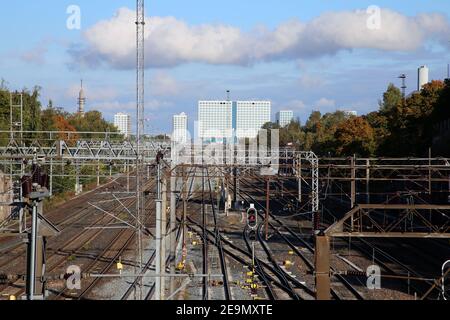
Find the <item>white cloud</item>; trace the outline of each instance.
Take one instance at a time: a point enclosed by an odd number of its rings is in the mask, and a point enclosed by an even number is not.
[[[267,61],[285,59],[303,59],[335,54],[340,51],[364,48],[392,51],[413,51],[421,47],[429,39],[443,41],[449,34],[449,22],[443,14],[420,14],[414,17],[408,17],[389,9],[381,9],[381,30],[371,30],[367,28],[368,15],[365,10],[331,12],[325,13],[306,23],[294,19],[281,23],[274,31],[261,26],[245,33],[236,27],[220,24],[190,25],[173,17],[155,17],[147,18],[146,31],[146,55],[147,67],[168,67],[191,62],[244,65]],[[91,66],[96,66],[104,62],[115,68],[133,68],[135,64],[135,11],[122,7],[112,19],[99,22],[84,32],[85,46],[73,45],[70,52],[74,58],[74,63]]]
[[[174,96],[178,95],[181,91],[181,87],[177,80],[166,72],[159,71],[151,77],[150,83],[150,87],[149,89],[152,96]]]
[[[301,100],[292,100],[286,104],[286,108],[288,109],[299,110],[304,110],[302,109],[306,108],[306,104]]]
[[[105,101],[103,102],[96,103],[92,105],[93,108],[102,112],[109,113],[127,112],[133,115],[136,111],[136,102],[132,101],[127,102],[113,101]],[[155,99],[151,100],[145,101],[145,112],[158,110],[162,108],[167,108],[172,106],[172,103]]]
[[[316,88],[321,87],[323,86],[325,82],[324,79],[319,76],[310,74],[305,74],[301,76],[299,80],[300,86],[307,89],[312,89]]]
[[[334,100],[329,99],[325,98],[321,98],[315,103],[315,107],[320,108],[331,108],[336,106],[336,104]]]
[[[50,41],[46,40],[42,40],[44,41],[41,41],[29,50],[19,55],[20,59],[25,62],[38,65],[44,65],[46,62],[46,56],[49,50]]]

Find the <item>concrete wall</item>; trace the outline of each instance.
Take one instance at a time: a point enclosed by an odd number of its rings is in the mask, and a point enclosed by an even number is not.
[[[12,202],[12,197],[10,191],[12,189],[12,185],[10,179],[10,177],[5,175],[0,171],[0,222],[4,221],[10,214],[11,212],[11,208],[8,204]]]

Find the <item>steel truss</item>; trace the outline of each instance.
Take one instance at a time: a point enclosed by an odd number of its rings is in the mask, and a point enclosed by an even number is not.
[[[302,160],[306,160],[310,164],[311,174],[311,188],[312,192],[311,196],[312,212],[319,212],[319,159],[314,152],[310,151],[309,152],[305,151],[301,152],[295,153],[294,167],[293,165],[295,175],[299,182],[299,191],[301,194],[301,184],[303,179],[302,174]],[[299,198],[301,199],[301,195]]]
[[[23,159],[32,159],[35,155],[39,158],[58,160],[75,160],[98,161],[118,160],[121,161],[135,161],[137,154],[137,148],[136,144],[128,141],[118,142],[87,140],[81,140],[74,142],[62,140],[53,141],[49,146],[42,145],[37,139],[28,145],[21,145],[16,139],[11,139],[5,147],[0,147],[0,160]],[[151,162],[155,159],[157,152],[168,148],[168,144],[159,142],[145,142],[141,148],[140,152],[146,162]]]
[[[450,238],[450,205],[411,204],[360,204],[351,210],[340,220],[328,228],[324,233],[331,237],[344,237],[393,238]]]

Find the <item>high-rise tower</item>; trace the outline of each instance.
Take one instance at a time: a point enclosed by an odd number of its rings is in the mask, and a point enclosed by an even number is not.
[[[86,99],[85,94],[83,88],[83,82],[81,79],[81,87],[79,92],[78,103],[78,114],[81,114],[79,115],[84,116],[85,111],[85,107]]]
[[[423,86],[429,82],[429,70],[427,66],[421,66],[418,70],[418,91],[422,90]]]

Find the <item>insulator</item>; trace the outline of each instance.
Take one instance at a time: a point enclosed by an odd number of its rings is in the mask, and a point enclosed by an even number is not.
[[[156,158],[156,163],[159,164],[160,164],[161,160],[164,158],[164,154],[162,152],[158,152]]]
[[[314,226],[314,230],[319,230],[320,228],[321,217],[320,212],[314,212],[313,216],[314,218],[314,223],[313,221]]]
[[[352,271],[348,271],[347,270],[346,275],[351,276],[361,276],[365,277],[366,275],[366,273],[364,272],[359,271],[355,271],[351,270]]]
[[[23,197],[28,197],[32,191],[32,180],[31,176],[27,175],[26,175],[22,177],[21,181],[22,189],[22,193]]]
[[[41,187],[45,187],[45,188],[49,189],[49,179],[48,174],[44,173],[42,175],[41,173],[39,184]]]
[[[40,180],[41,173],[41,169],[39,165],[35,164],[33,164],[32,167],[32,183],[36,183],[39,184]]]

